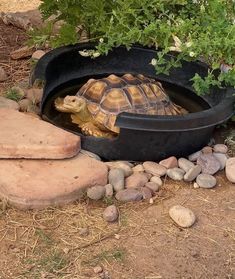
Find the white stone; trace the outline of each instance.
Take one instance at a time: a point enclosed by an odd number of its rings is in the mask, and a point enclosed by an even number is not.
[[[199,174],[196,179],[196,183],[198,184],[200,188],[207,188],[207,189],[215,187],[217,182],[216,179],[216,178],[209,174],[207,174],[201,173],[203,174]]]
[[[179,168],[180,168],[186,172],[195,166],[192,162],[184,158],[179,158],[178,161]]]
[[[153,182],[159,185],[160,186],[162,186],[163,183],[160,177],[156,176],[152,176],[150,179],[150,182]]]
[[[203,153],[200,151],[198,151],[188,156],[188,160],[192,162],[193,162],[197,161],[198,157]]]
[[[185,172],[185,171],[179,168],[171,168],[173,169],[168,169],[167,171],[167,175],[172,179],[178,181],[179,181],[183,180]]]
[[[226,163],[228,159],[229,158],[227,154],[222,153],[218,153],[214,152],[213,154],[217,159],[220,163],[220,170],[223,170],[225,168],[226,164]]]
[[[180,205],[175,205],[169,209],[169,214],[172,219],[175,223],[181,227],[186,228],[190,227],[195,223],[196,219],[196,217],[192,210],[188,208],[184,207]]]
[[[194,180],[200,173],[201,171],[201,167],[198,165],[195,166],[187,171],[184,176],[184,180],[188,182],[190,182]]]
[[[87,191],[87,195],[90,199],[94,200],[98,200],[103,198],[105,194],[105,188],[104,186],[96,185],[97,186],[90,187]]]
[[[226,175],[227,178],[230,182],[235,183],[235,157],[231,157],[233,158],[229,158],[226,163],[225,171]]]
[[[124,173],[123,169],[118,168],[114,168],[109,171],[109,184],[111,184],[116,192],[117,192],[124,189],[125,182],[124,177]]]
[[[228,151],[228,147],[224,144],[215,144],[213,148],[214,152],[219,153],[221,153],[226,154]]]

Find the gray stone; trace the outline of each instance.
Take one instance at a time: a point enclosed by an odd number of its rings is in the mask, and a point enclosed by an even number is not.
[[[152,192],[150,188],[146,187],[141,187],[140,190],[143,196],[143,199],[148,199],[152,198]]]
[[[125,202],[135,201],[139,201],[143,198],[143,194],[139,191],[136,189],[129,188],[129,189],[122,190],[115,194],[117,195],[115,196],[118,201]]]
[[[0,82],[6,81],[8,77],[4,69],[0,66]]]
[[[111,169],[115,168],[122,169],[124,173],[125,178],[126,177],[130,176],[133,172],[132,168],[132,164],[128,163],[130,162],[124,161],[110,161],[112,162],[108,162],[104,163],[110,168],[108,169]]]
[[[187,172],[185,173],[184,178],[185,181],[190,182],[194,180],[199,175],[201,171],[201,166],[197,165],[196,165]]]
[[[162,186],[163,183],[160,177],[156,176],[152,176],[150,179],[150,182],[153,182],[159,185],[160,186]]]
[[[214,152],[213,155],[217,158],[220,163],[220,170],[223,170],[225,168],[226,164],[226,163],[228,159],[229,158],[227,154],[223,153],[218,153]]]
[[[214,174],[221,169],[221,165],[218,159],[212,154],[202,154],[197,160],[197,164],[201,166],[202,170],[202,173],[213,175]]]
[[[20,108],[18,103],[16,101],[6,98],[2,96],[0,96],[0,109],[4,108],[7,109],[19,110],[19,108]]]
[[[31,88],[27,90],[26,95],[28,99],[32,101],[33,104],[39,104],[41,101],[43,93],[43,89],[35,88]]]
[[[118,168],[114,168],[109,171],[109,184],[111,184],[116,192],[117,192],[124,189],[125,182],[124,177],[124,173],[123,169]]]
[[[110,198],[108,197],[113,197],[113,191],[114,193],[112,184],[108,184],[106,185],[105,186],[105,197]]]
[[[180,168],[186,172],[195,166],[192,162],[184,158],[179,158],[178,161],[179,168]]]
[[[175,205],[169,209],[169,214],[172,219],[175,223],[181,227],[186,228],[190,227],[195,223],[196,219],[196,217],[192,210],[188,208],[184,207],[180,205]]]
[[[139,188],[144,186],[148,181],[148,179],[144,173],[136,172],[133,173],[133,174],[125,179],[125,187],[128,188]]]
[[[145,187],[149,188],[153,193],[159,191],[160,187],[157,183],[153,182],[147,182],[145,185]]]
[[[162,176],[166,174],[166,169],[167,171],[166,167],[163,166],[154,162],[150,161],[147,161],[143,163],[143,166],[145,170],[145,172],[152,174],[154,176]]]
[[[25,112],[30,112],[33,105],[32,101],[28,99],[23,99],[19,101],[18,104],[20,108],[20,111]]]
[[[198,158],[202,153],[201,151],[196,151],[198,152],[192,153],[192,154],[188,156],[188,160],[192,162],[196,162]]]
[[[105,188],[104,186],[96,185],[97,186],[90,187],[87,191],[87,195],[90,199],[94,200],[98,200],[103,198],[105,194]]]
[[[185,172],[185,171],[180,168],[171,168],[173,169],[168,169],[167,171],[167,175],[172,179],[178,181],[179,181],[183,180]]]
[[[226,154],[228,151],[228,147],[224,144],[215,144],[213,148],[214,152],[219,153],[221,153]]]
[[[209,174],[206,174],[202,173],[204,174],[200,174],[197,176],[196,183],[197,183],[199,187],[204,188],[209,188],[207,189],[215,187],[217,182],[216,179],[216,178]]]
[[[231,157],[233,158],[229,158],[226,163],[225,171],[226,175],[227,178],[230,182],[235,183],[235,157]]]
[[[119,213],[117,207],[115,205],[111,205],[109,206],[104,210],[103,215],[104,220],[108,222],[113,222],[117,220],[119,216]]]

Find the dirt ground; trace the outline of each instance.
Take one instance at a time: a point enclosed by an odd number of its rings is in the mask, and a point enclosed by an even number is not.
[[[1,11],[6,12],[21,12],[25,11],[32,10],[38,7],[41,1],[39,0],[1,0],[0,3],[0,13]]]
[[[192,184],[173,182],[168,178],[152,205],[146,201],[126,204],[120,204],[113,200],[105,200],[101,202],[91,202],[84,198],[79,202],[60,208],[50,208],[39,211],[20,211],[8,206],[2,201],[0,205],[0,279],[53,278],[80,279],[99,278],[92,269],[99,264],[108,274],[110,279],[235,279],[235,186],[227,181],[223,172],[216,175],[219,184],[213,189],[194,189]],[[9,78],[6,83],[0,83],[0,92],[17,82],[27,79],[29,75],[30,64],[29,60],[12,61],[9,57],[10,50],[19,48],[25,41],[26,35],[22,30],[0,24],[0,64],[9,73]],[[168,208],[176,204],[181,204],[193,210],[198,218],[194,226],[188,229],[183,229],[174,224],[168,215]],[[112,202],[118,205],[120,212],[120,218],[118,222],[113,224],[108,224],[102,220],[103,209]],[[12,1],[0,0],[2,5]],[[27,1],[31,3],[35,1]],[[226,131],[225,127],[222,131]]]

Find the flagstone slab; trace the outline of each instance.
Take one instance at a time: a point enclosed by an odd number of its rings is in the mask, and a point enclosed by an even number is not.
[[[0,109],[0,158],[17,158],[40,159],[58,159],[69,158],[77,155],[80,150],[81,143],[80,142],[80,137],[74,134],[70,133],[51,124],[40,119],[24,113],[4,108],[5,109]]]
[[[19,209],[39,209],[51,206],[63,205],[69,203],[78,199],[89,187],[97,185],[107,185],[107,176],[108,170],[105,164],[86,155],[80,154],[70,159],[58,160],[44,160],[8,159],[0,160],[0,198],[5,200]]]

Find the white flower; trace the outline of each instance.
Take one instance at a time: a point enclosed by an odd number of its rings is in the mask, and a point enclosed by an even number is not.
[[[194,57],[196,55],[195,52],[191,51],[190,53],[189,51],[189,56],[192,57]]]
[[[102,39],[101,37],[99,40],[100,43],[103,43],[104,41],[103,37]]]
[[[180,48],[175,46],[173,46],[169,47],[169,50],[172,51],[181,52],[181,49]]]
[[[154,66],[158,65],[157,64],[157,60],[154,58],[152,59],[150,64]]]
[[[175,46],[176,48],[180,48],[182,44],[181,40],[177,37],[178,36],[173,35],[172,36],[174,40]]]

